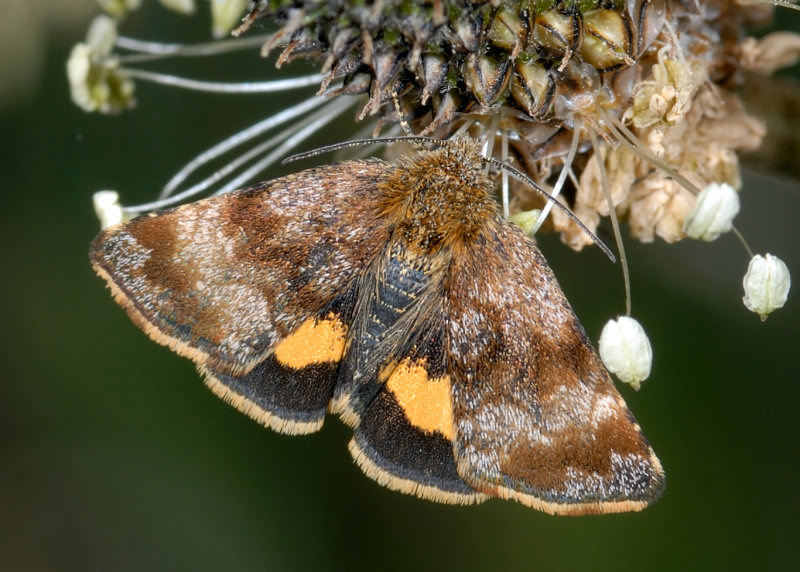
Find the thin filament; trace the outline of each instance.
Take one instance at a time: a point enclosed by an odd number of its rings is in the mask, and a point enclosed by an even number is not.
[[[165,186],[158,197],[163,199],[172,194],[176,188],[182,184],[194,171],[236,147],[248,142],[273,128],[290,121],[325,103],[325,98],[314,96],[292,107],[288,108],[257,123],[233,135],[210,148],[196,157],[176,173]]]
[[[325,78],[327,74],[315,74],[282,80],[255,82],[215,82],[189,79],[178,76],[153,72],[124,67],[120,67],[118,71],[128,77],[146,81],[150,81],[158,84],[198,91],[214,93],[234,93],[239,94],[280,92],[319,84]]]
[[[589,129],[589,134],[594,152],[598,162],[604,194],[605,194],[609,210],[609,216],[611,220],[614,234],[618,247],[623,276],[626,298],[626,315],[630,317],[631,311],[631,294],[629,270],[627,262],[626,252],[624,247],[614,204],[612,198],[606,170],[601,158],[600,149],[596,135],[593,129]]]
[[[558,196],[570,170],[576,154],[579,142],[579,137],[581,129],[581,123],[580,118],[576,116],[574,122],[573,131],[573,135],[568,155],[553,189],[551,194],[553,198],[547,201],[531,232],[533,233],[537,232],[545,220],[552,208],[554,201]]]

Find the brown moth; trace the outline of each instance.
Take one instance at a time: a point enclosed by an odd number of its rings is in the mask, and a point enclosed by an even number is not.
[[[193,360],[213,392],[263,425],[291,435],[320,430],[326,411],[337,414],[355,430],[348,449],[367,475],[389,488],[439,502],[470,504],[493,496],[512,499],[552,514],[586,514],[640,510],[660,497],[665,483],[662,467],[597,355],[541,253],[523,233],[500,215],[477,142],[458,138],[392,164],[376,159],[345,162],[304,171],[238,191],[141,217],[103,231],[91,245],[91,263],[136,324],[156,341]]]

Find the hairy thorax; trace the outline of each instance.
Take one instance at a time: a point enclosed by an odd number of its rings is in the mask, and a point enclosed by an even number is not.
[[[396,221],[395,236],[404,242],[408,249],[418,255],[429,255],[436,251],[445,251],[468,246],[480,232],[487,228],[487,222],[497,216],[497,204],[491,195],[493,184],[486,171],[486,165],[474,141],[460,140],[438,149],[422,152],[414,157],[401,160],[383,185],[387,214]]]

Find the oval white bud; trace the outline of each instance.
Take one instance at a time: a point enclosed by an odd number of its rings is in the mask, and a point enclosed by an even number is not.
[[[87,35],[86,42],[91,49],[93,57],[104,57],[111,54],[118,36],[117,23],[113,18],[102,15],[96,17],[91,23]]]
[[[764,256],[758,255],[752,257],[743,280],[745,295],[743,299],[744,305],[750,310],[758,314],[764,321],[768,314],[784,305],[787,299],[791,282],[789,270],[783,261],[769,253]]]
[[[652,350],[649,340],[642,327],[634,318],[623,316],[615,320],[609,320],[604,327],[599,340],[599,353],[602,360],[608,370],[616,375],[622,382],[630,384],[635,390],[639,390],[641,382],[649,377],[652,364]]]
[[[108,14],[116,18],[121,19],[129,12],[140,9],[141,0],[96,0],[97,4]]]
[[[119,69],[119,61],[112,53],[117,37],[117,23],[111,18],[103,14],[94,19],[87,35],[87,41],[74,46],[67,63],[67,73],[73,102],[87,112],[115,113],[133,106],[134,82]]]
[[[509,217],[510,221],[522,229],[529,237],[533,235],[539,218],[541,215],[541,210],[537,209],[527,211],[523,211],[514,214]]]
[[[125,217],[119,201],[119,196],[117,192],[109,190],[94,192],[93,199],[93,203],[96,214],[101,224],[101,229],[105,229],[125,221]]]
[[[247,7],[247,0],[212,0],[211,6],[212,22],[212,33],[214,38],[221,38],[227,35],[242,19]]]
[[[733,220],[740,210],[740,203],[738,193],[728,183],[711,183],[698,194],[695,207],[686,217],[683,224],[683,232],[690,238],[708,241],[713,241],[722,234],[731,231]]]
[[[159,0],[164,7],[183,15],[190,15],[194,13],[196,9],[195,0]]]

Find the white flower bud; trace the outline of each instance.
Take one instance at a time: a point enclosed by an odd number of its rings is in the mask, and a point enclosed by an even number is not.
[[[96,214],[101,224],[101,230],[120,223],[126,219],[119,201],[119,196],[117,192],[109,190],[94,192],[93,199],[93,203]]]
[[[649,377],[652,364],[652,349],[649,341],[641,325],[634,318],[623,316],[615,320],[609,320],[604,327],[599,340],[599,353],[602,360],[608,370],[616,375],[622,382],[630,384],[635,390],[639,390],[641,382]]]
[[[698,194],[695,207],[686,217],[683,224],[683,232],[690,238],[713,242],[721,234],[731,231],[733,219],[740,210],[740,204],[738,194],[728,183],[711,183]]]
[[[164,7],[181,14],[186,15],[190,15],[194,13],[196,9],[196,6],[194,0],[159,0]]]
[[[521,228],[526,235],[532,236],[534,230],[539,217],[541,216],[541,210],[537,209],[519,212],[514,214],[509,217],[510,221]]]
[[[121,18],[130,12],[139,9],[142,0],[96,0],[98,5],[108,14],[116,18]]]
[[[247,6],[247,0],[212,0],[211,6],[212,22],[212,33],[215,38],[220,38],[226,36],[241,20]]]
[[[789,270],[783,261],[769,253],[764,256],[756,255],[751,260],[743,280],[745,295],[743,299],[744,305],[750,310],[758,314],[764,321],[768,314],[784,305],[787,299],[791,283]]]
[[[92,22],[85,43],[80,43],[74,46],[67,63],[67,73],[73,102],[87,112],[115,113],[133,106],[134,83],[120,72],[118,62],[111,54],[117,35],[116,22],[111,18],[101,15]]]
[[[92,50],[88,44],[80,43],[74,46],[67,62],[67,74],[71,90],[71,96],[74,103],[86,111],[94,111],[96,109],[89,86],[89,77],[91,69]]]
[[[96,57],[104,57],[110,54],[118,37],[117,24],[113,19],[106,16],[100,15],[95,18],[91,23],[87,35],[86,42],[92,51],[92,55]]]

